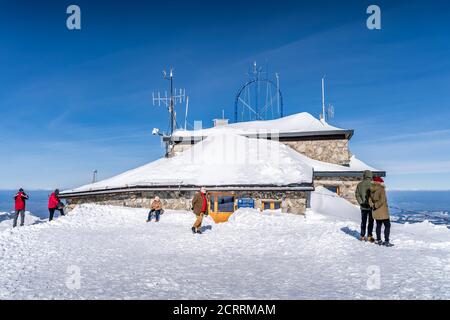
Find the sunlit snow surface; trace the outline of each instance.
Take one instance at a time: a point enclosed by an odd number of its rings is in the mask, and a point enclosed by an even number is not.
[[[145,223],[147,210],[108,206],[86,205],[78,207],[67,216],[48,223],[42,223],[13,230],[4,228],[0,233],[0,299],[65,299],[69,298],[84,299],[100,298],[127,299],[228,299],[390,299],[450,299],[450,232],[447,228],[425,223],[410,225],[393,224],[391,237],[396,247],[388,248],[360,242],[356,239],[359,229],[359,209],[338,198],[320,187],[312,196],[312,208],[305,217],[275,212],[260,213],[253,210],[241,210],[234,214],[228,223],[218,225],[206,218],[204,235],[194,235],[189,231],[194,219],[193,213],[167,210],[159,223]],[[71,274],[66,272],[70,266],[79,267],[81,272],[80,289],[71,289],[66,284]],[[380,269],[380,289],[368,287],[368,270]]]

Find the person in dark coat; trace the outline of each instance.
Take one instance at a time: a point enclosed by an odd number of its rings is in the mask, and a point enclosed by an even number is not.
[[[61,216],[64,216],[64,204],[60,201],[59,194],[59,189],[57,189],[50,195],[48,203],[49,217],[49,221],[52,221],[54,216],[54,212],[57,210],[60,212]]]
[[[374,220],[372,214],[372,210],[369,204],[370,188],[372,183],[372,179],[373,175],[371,171],[365,170],[363,175],[363,179],[357,186],[355,194],[357,200],[360,206],[361,214],[361,225],[360,240],[363,241],[368,240],[366,241],[374,242],[373,234]],[[367,237],[365,236],[367,231]]]
[[[197,233],[201,234],[201,226],[203,219],[204,216],[207,215],[207,201],[206,188],[202,187],[199,192],[196,193],[192,201],[192,209],[194,213],[197,217],[195,222],[192,228],[191,229],[194,234]]]
[[[391,225],[386,193],[385,187],[383,179],[379,177],[375,177],[372,184],[370,188],[370,192],[369,203],[373,210],[373,217],[376,221],[376,232],[377,238],[376,243],[381,244],[385,246],[393,246],[390,242],[390,231]],[[385,240],[386,241],[382,242],[381,237],[381,229],[384,224],[384,236]]]
[[[29,197],[24,191],[21,187],[18,192],[14,197],[15,203],[15,213],[13,219],[13,228],[17,227],[17,221],[20,214],[20,226],[23,226],[25,221],[25,209],[26,205],[25,201],[29,199]]]

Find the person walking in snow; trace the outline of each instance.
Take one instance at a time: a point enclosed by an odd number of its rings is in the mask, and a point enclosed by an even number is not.
[[[14,197],[15,203],[15,213],[13,219],[13,228],[17,227],[17,221],[20,214],[20,226],[23,226],[25,221],[25,208],[26,204],[25,203],[29,198],[29,196],[24,192],[23,188],[20,188],[18,192]]]
[[[153,214],[154,216],[155,214],[155,222],[159,222],[160,218],[160,216],[162,213],[163,212],[162,203],[159,197],[157,195],[152,202],[150,213],[149,211],[147,222],[151,222]]]
[[[207,200],[206,189],[205,187],[201,187],[200,191],[196,193],[192,201],[192,209],[194,213],[197,217],[195,222],[191,229],[194,234],[196,233],[201,234],[201,227],[203,219],[204,216],[207,215]]]
[[[390,247],[392,245],[389,241],[391,225],[386,193],[385,187],[383,179],[379,177],[374,177],[370,189],[369,205],[373,210],[373,217],[376,221],[376,234],[377,238],[376,243],[382,245]],[[381,236],[381,229],[384,224],[384,237],[385,241],[382,243]]]
[[[55,189],[55,191],[50,195],[48,203],[49,215],[49,221],[52,221],[54,216],[54,212],[57,210],[60,212],[61,216],[64,216],[64,204],[60,201],[59,194],[59,189]]]
[[[369,204],[370,188],[371,187],[373,174],[370,170],[366,170],[363,175],[363,179],[357,186],[355,194],[358,204],[359,202],[361,213],[361,225],[360,240],[365,241],[374,242],[373,234],[374,220],[372,214],[372,210]],[[367,238],[366,235],[366,230],[367,232]]]

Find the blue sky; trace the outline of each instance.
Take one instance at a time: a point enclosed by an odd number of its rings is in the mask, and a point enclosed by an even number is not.
[[[450,189],[450,22],[447,15],[450,5],[442,1],[345,1],[345,5],[332,1],[290,2],[276,1],[262,5],[260,1],[235,2],[231,1],[176,2],[165,3],[138,1],[40,1],[39,7],[33,1],[0,1],[0,84],[0,188],[63,188],[89,183],[94,169],[98,170],[100,178],[105,178],[162,157],[164,151],[158,138],[151,135],[152,127],[167,127],[167,116],[163,109],[151,106],[151,92],[167,87],[160,71],[174,65],[177,85],[185,87],[190,95],[190,122],[201,120],[207,125],[225,109],[226,116],[232,117],[236,92],[245,79],[245,73],[252,62],[268,63],[271,72],[279,72],[286,114],[307,111],[317,117],[321,106],[320,78],[325,73],[327,77],[327,100],[335,106],[336,114],[333,125],[356,130],[350,146],[353,153],[371,165],[388,171],[387,185],[394,189]],[[66,7],[71,4],[80,5],[82,13],[82,31],[69,31],[66,27]],[[382,9],[382,30],[371,31],[366,28],[366,7],[377,3]]]

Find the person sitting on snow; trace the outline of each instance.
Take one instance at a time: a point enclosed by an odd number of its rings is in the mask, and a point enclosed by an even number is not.
[[[390,247],[392,245],[389,241],[391,223],[390,222],[390,218],[385,187],[383,179],[379,177],[375,177],[371,185],[370,190],[369,204],[373,210],[373,217],[376,221],[376,233],[377,237],[376,244],[382,245]],[[386,241],[382,242],[381,237],[381,229],[384,224],[384,236],[385,240]]]
[[[152,219],[153,213],[155,216],[155,222],[159,222],[160,218],[160,216],[162,213],[163,212],[162,203],[159,197],[157,195],[152,202],[150,213],[149,211],[147,222],[150,222]]]
[[[13,227],[14,229],[17,225],[17,221],[20,214],[21,223],[20,221],[20,226],[24,226],[25,216],[25,203],[29,198],[29,196],[24,192],[23,188],[20,188],[18,192],[14,197],[15,203],[15,213],[13,219]]]
[[[59,196],[59,189],[57,189],[50,195],[48,203],[49,214],[49,221],[52,221],[53,219],[55,210],[57,210],[60,212],[61,216],[64,216],[64,204],[60,201]]]
[[[207,215],[207,200],[206,189],[205,187],[201,187],[200,192],[197,192],[194,197],[192,201],[192,209],[194,213],[197,217],[195,222],[191,229],[194,234],[196,233],[201,234],[201,226],[203,219],[204,215]]]
[[[360,206],[361,214],[361,225],[360,240],[365,241],[374,242],[373,233],[374,220],[372,214],[372,210],[368,203],[369,199],[370,187],[372,183],[372,179],[373,175],[370,170],[365,170],[363,176],[363,180],[357,186],[355,194],[357,200]],[[367,238],[366,235],[366,225],[367,227]],[[366,224],[368,220],[368,225]]]

